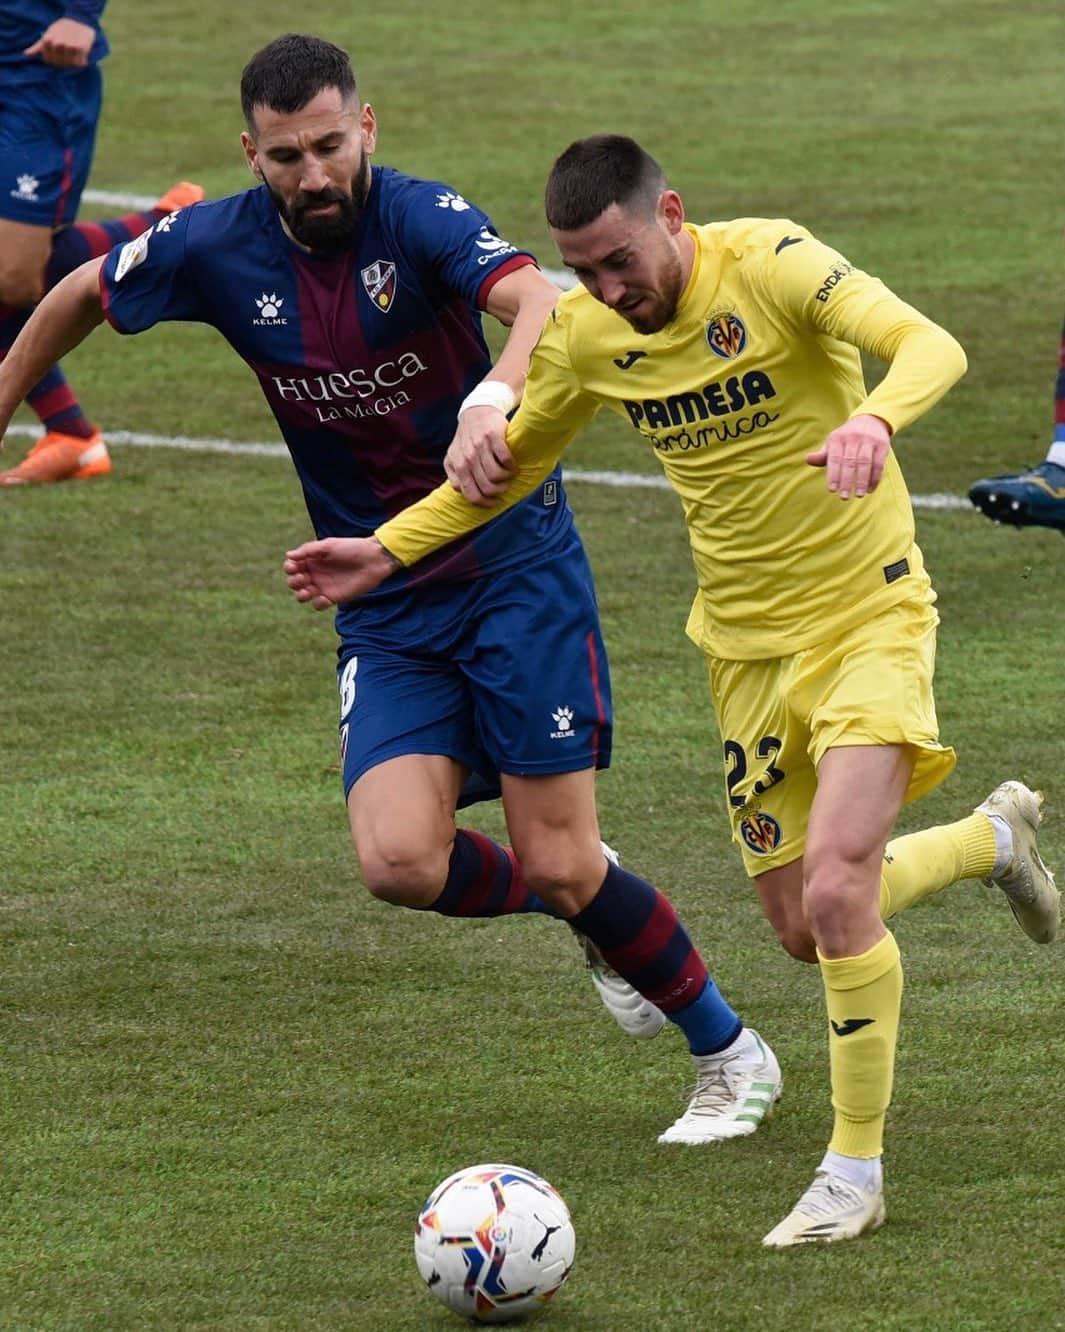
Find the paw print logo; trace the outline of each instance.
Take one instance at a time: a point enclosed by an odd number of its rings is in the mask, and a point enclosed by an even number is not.
[[[11,192],[14,197],[34,201],[38,199],[37,192],[40,181],[30,173],[17,176],[17,189]]]
[[[256,304],[262,316],[269,319],[277,318],[283,303],[283,298],[279,298],[276,293],[268,294],[264,292],[260,298],[256,298]]]
[[[570,732],[572,728],[573,712],[571,708],[562,706],[555,712],[552,715],[559,732],[564,733]]]
[[[470,209],[469,203],[463,198],[452,191],[446,191],[437,195],[436,207],[444,209],[449,209],[460,212]]]

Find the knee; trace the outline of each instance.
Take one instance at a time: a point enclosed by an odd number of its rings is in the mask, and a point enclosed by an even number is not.
[[[818,963],[816,947],[813,936],[805,926],[794,927],[793,926],[775,927],[778,940],[786,953],[793,958],[805,963]]]
[[[448,871],[448,848],[421,848],[377,843],[371,847],[356,849],[364,882],[372,896],[387,903],[412,908],[425,908],[431,906],[445,885]]]
[[[17,309],[31,307],[38,303],[44,294],[44,279],[43,272],[37,272],[28,267],[11,268],[0,265],[0,303]]]
[[[829,849],[809,848],[804,861],[804,876],[802,898],[803,914],[814,939],[822,939],[837,930],[841,922],[848,920],[865,909],[867,898],[871,903],[876,894],[869,888],[878,884],[881,858],[879,852],[871,852],[864,848],[849,849],[843,845]]]
[[[585,850],[565,844],[561,838],[552,843],[550,838],[543,843],[539,843],[518,858],[525,885],[534,893],[568,916],[575,914],[590,902],[601,887],[607,868],[599,846]]]

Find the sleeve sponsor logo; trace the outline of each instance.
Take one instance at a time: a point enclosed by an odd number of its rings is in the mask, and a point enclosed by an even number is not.
[[[826,302],[834,289],[840,282],[855,270],[854,265],[841,258],[839,262],[829,273],[815,294],[815,299],[820,302]]]
[[[477,263],[483,266],[505,255],[517,253],[517,247],[495,234],[487,227],[482,227],[475,241],[476,247],[484,252],[477,259]]]
[[[121,249],[116,266],[114,279],[115,283],[119,283],[132,270],[144,262],[148,252],[149,242],[153,229],[150,229],[134,239],[126,243]]]

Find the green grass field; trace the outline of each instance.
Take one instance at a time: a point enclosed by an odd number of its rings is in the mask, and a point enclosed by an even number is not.
[[[510,1159],[544,1173],[570,1202],[579,1241],[576,1271],[540,1326],[560,1331],[961,1332],[1065,1327],[1059,948],[1029,945],[993,889],[960,886],[897,922],[908,985],[886,1159],[889,1223],[874,1239],[829,1250],[768,1253],[758,1243],[810,1179],[831,1123],[820,979],[777,949],[726,836],[716,737],[698,656],[681,633],[694,581],[676,500],[662,491],[571,487],[596,571],[615,677],[615,765],[599,784],[603,830],[629,863],[670,891],[731,1000],[774,1045],[785,1068],[785,1101],[755,1138],[707,1150],[660,1149],[654,1137],[682,1108],[690,1078],[682,1041],[627,1042],[598,1007],[566,930],[543,919],[456,923],[376,905],[360,886],[337,782],[332,626],[288,598],[279,557],[310,530],[291,468],[279,459],[115,447],[108,481],[6,493],[0,506],[2,939],[0,1329],[428,1332],[460,1325],[422,1290],[410,1253],[413,1218],[433,1184],[465,1163]],[[379,160],[445,179],[487,206],[505,234],[555,262],[539,207],[550,160],[575,136],[604,129],[633,133],[664,161],[693,218],[779,214],[799,219],[954,331],[970,353],[968,378],[898,445],[913,491],[963,493],[974,477],[1041,458],[1049,433],[1062,292],[1058,175],[1061,18],[1049,4],[982,0],[755,0],[478,7],[398,1],[377,14],[309,0],[296,13],[243,0],[219,6],[175,0],[161,9],[112,0],[105,109],[92,186],[148,194],[186,176],[216,195],[244,187],[236,88],[246,56],[287,26],[320,32],[348,46],[381,122]],[[968,811],[1004,776],[1020,776],[1047,792],[1046,856],[1064,863],[1062,540],[1050,531],[1006,532],[965,511],[920,512],[919,535],[941,594],[940,720],[961,758],[954,778],[903,818],[908,829]],[[278,437],[252,378],[209,330],[169,327],[132,340],[102,330],[66,363],[89,413],[107,429],[261,441]],[[655,469],[616,422],[598,424],[571,451],[574,468]],[[499,810],[482,806],[476,823],[500,834]]]

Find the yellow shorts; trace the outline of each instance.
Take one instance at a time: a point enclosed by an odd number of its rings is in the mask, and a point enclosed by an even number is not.
[[[710,685],[723,741],[726,792],[734,840],[741,844],[745,866],[751,878],[797,859],[803,855],[809,813],[815,792],[817,764],[830,747],[908,744],[914,751],[915,765],[905,799],[910,802],[940,784],[955,767],[955,751],[939,744],[932,685],[938,615],[932,603],[909,599],[835,638],[785,658],[751,661],[708,658]]]

